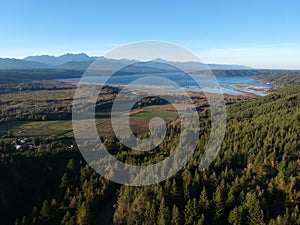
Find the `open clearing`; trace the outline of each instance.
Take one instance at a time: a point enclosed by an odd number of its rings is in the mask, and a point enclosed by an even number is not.
[[[0,135],[2,136],[7,135],[7,133],[10,129],[15,137],[38,136],[50,136],[54,135],[60,138],[69,138],[73,136],[72,124],[72,120],[56,120],[54,121],[13,121],[7,124],[0,124]],[[158,106],[149,106],[145,107],[141,110],[135,110],[130,117],[130,125],[133,132],[140,133],[147,132],[149,128],[148,125],[150,120],[155,117],[160,117],[168,123],[174,120],[177,116],[177,112],[173,110],[172,106],[168,105],[162,105]],[[96,123],[98,131],[100,136],[108,136],[113,135],[113,132],[110,119],[110,112],[96,112]]]
[[[6,135],[9,129],[10,130],[12,131],[14,136],[16,137],[31,136],[49,136],[54,135],[60,137],[71,137],[72,135],[72,126],[71,121],[65,120],[60,120],[56,121],[13,121],[8,124],[0,125],[0,134],[2,135]]]

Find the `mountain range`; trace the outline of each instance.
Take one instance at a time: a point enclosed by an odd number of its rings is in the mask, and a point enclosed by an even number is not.
[[[98,65],[104,65],[110,67],[116,64],[123,65],[129,61],[132,63],[139,61],[134,60],[122,59],[118,60],[114,59],[109,59],[102,56],[100,57],[91,57],[84,53],[76,54],[72,54],[68,53],[57,57],[48,55],[34,56],[29,56],[23,59],[5,58],[0,58],[0,69],[60,69],[84,70],[88,68],[89,65],[97,59]],[[152,61],[145,64],[141,64],[138,66],[144,66],[157,69],[158,63],[159,61],[161,69],[165,69],[167,68],[161,65],[168,64],[177,67],[184,68],[185,71],[192,72],[199,71],[204,69],[208,67],[213,70],[239,70],[254,69],[248,66],[240,65],[233,65],[211,64],[204,64],[197,62],[174,62],[166,61],[162,59],[155,59],[152,63]]]

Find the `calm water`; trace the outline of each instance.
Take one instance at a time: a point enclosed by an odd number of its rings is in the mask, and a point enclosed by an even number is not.
[[[211,81],[211,78],[199,75],[194,75],[190,77],[182,73],[178,72],[176,73],[165,73],[143,74],[119,75],[112,76],[107,82],[104,77],[86,77],[85,80],[86,83],[96,84],[119,85],[130,85],[131,82],[135,81],[134,86],[141,86],[154,88],[167,90],[168,89],[173,90],[171,89],[175,87],[170,87],[170,85],[162,84],[161,80],[154,78],[157,77],[161,77],[175,82],[181,87],[180,90],[184,91],[186,90],[197,91],[204,91],[212,93],[219,93],[220,89],[224,94],[243,95],[245,94],[243,92],[251,93],[263,96],[266,95],[264,91],[272,86],[264,84],[254,80],[252,76],[243,76],[221,77],[217,77],[218,85],[217,85]],[[70,78],[66,79],[60,79],[60,81],[75,82],[79,82],[81,78]],[[151,76],[151,79],[145,80],[140,78],[146,78]],[[196,81],[201,84],[201,88],[197,85]]]

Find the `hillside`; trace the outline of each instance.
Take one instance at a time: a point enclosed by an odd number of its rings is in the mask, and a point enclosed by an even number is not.
[[[292,84],[293,80],[287,74],[276,77],[288,85],[265,97],[244,101],[239,101],[227,106],[227,129],[221,150],[209,168],[204,171],[198,169],[208,137],[210,124],[209,111],[199,111],[199,119],[201,124],[199,141],[195,153],[186,166],[170,179],[154,185],[139,187],[121,186],[100,176],[83,159],[74,141],[71,123],[71,104],[75,86],[63,83],[46,81],[16,86],[12,93],[11,84],[1,86],[10,89],[1,93],[2,118],[0,122],[1,137],[0,144],[0,173],[1,177],[0,190],[0,215],[3,224],[33,224],[48,225],[93,224],[94,219],[109,205],[116,203],[116,208],[104,212],[109,217],[113,215],[114,224],[179,225],[209,224],[220,225],[281,225],[300,224],[299,206],[300,202],[300,146],[299,142],[300,116],[300,85]],[[145,165],[159,162],[172,153],[180,137],[180,122],[175,118],[167,126],[168,130],[166,139],[156,148],[150,151],[137,152],[127,148],[113,136],[101,136],[103,142],[112,154],[121,161],[134,165]],[[106,89],[107,95],[100,95],[99,103],[106,103],[117,91],[113,89]],[[99,113],[99,126],[107,130],[107,110]],[[133,116],[133,120],[141,122],[139,116],[153,117],[153,113],[142,112]],[[23,146],[25,150],[16,150],[14,146],[26,140],[30,141]],[[166,115],[162,107],[159,115]],[[143,137],[148,134],[143,133],[138,136]]]
[[[280,74],[263,75],[262,75],[255,77],[255,79],[264,83],[268,83],[273,85],[274,86],[280,87],[285,86],[291,84],[300,84],[300,72],[298,71],[294,71],[296,72],[292,72]]]
[[[199,172],[198,167],[206,140],[205,130],[199,141],[199,146],[195,153],[193,158],[181,172],[172,178],[160,184],[144,187],[135,187],[123,186],[119,192],[117,207],[114,217],[115,224],[168,224],[170,220],[172,224],[233,224],[238,225],[249,224],[299,224],[300,218],[297,205],[300,200],[300,156],[299,133],[300,126],[299,122],[300,114],[300,85],[283,89],[269,96],[246,102],[238,103],[228,107],[228,118],[227,131],[221,152],[210,167],[204,172]],[[135,163],[138,159],[131,158],[131,163]],[[179,137],[175,136],[170,138],[175,141]],[[164,147],[166,152],[170,148]]]
[[[48,65],[43,63],[37,62],[29,62],[22,60],[18,59],[0,58],[0,69],[31,69],[35,68],[36,69],[47,68],[50,66]]]

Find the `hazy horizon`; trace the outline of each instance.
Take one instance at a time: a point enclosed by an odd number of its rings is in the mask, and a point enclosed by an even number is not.
[[[43,56],[58,57],[69,54],[76,55],[80,54],[84,54],[90,57],[106,57],[103,55],[93,55],[89,54],[86,52],[63,52],[65,53],[60,53],[54,54],[48,53],[36,54],[20,56],[0,56],[0,58],[5,59],[18,59],[22,60],[28,57]],[[231,65],[242,66],[251,67],[254,69],[266,69],[285,70],[300,70],[300,66],[295,68],[274,67],[263,67],[265,66],[258,67],[247,64],[237,63],[229,61],[231,62],[205,61],[202,60],[201,62],[205,64],[209,64],[226,65]],[[183,61],[177,60],[177,62],[192,62],[190,61]],[[130,58],[130,59],[134,60],[138,60],[136,59],[134,59]],[[168,61],[172,61],[174,60],[170,60]],[[176,62],[176,60],[173,61]]]

